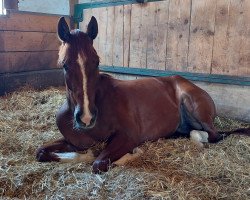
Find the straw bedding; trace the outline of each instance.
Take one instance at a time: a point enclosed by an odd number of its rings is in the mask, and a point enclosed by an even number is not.
[[[250,199],[250,138],[244,136],[234,135],[217,144],[210,144],[201,149],[185,138],[162,140],[156,142],[143,144],[140,148],[144,151],[142,157],[122,167],[112,168],[109,172],[99,175],[92,174],[90,163],[38,163],[35,159],[35,151],[42,143],[61,137],[55,124],[55,115],[56,111],[65,99],[64,88],[53,88],[42,91],[35,91],[27,88],[20,91],[0,98],[0,198],[5,199],[119,199],[239,199]],[[249,124],[221,118],[216,118],[216,125],[218,129],[230,129],[249,126]],[[99,151],[103,146],[98,146],[93,149]]]

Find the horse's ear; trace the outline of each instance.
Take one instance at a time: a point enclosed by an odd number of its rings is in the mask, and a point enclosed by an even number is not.
[[[70,37],[70,32],[67,22],[66,22],[64,17],[62,17],[59,19],[58,26],[58,36],[61,41],[68,42]]]
[[[95,39],[98,33],[98,24],[96,18],[93,16],[92,16],[87,28],[87,33],[89,37],[93,40]]]

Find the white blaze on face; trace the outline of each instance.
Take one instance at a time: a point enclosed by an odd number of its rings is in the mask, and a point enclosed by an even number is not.
[[[92,118],[92,116],[89,109],[89,100],[87,90],[87,78],[85,70],[85,57],[84,57],[79,54],[78,55],[78,62],[80,66],[81,74],[82,72],[83,82],[83,98],[84,102],[83,107],[83,114],[81,118],[82,122],[84,122],[86,125],[87,126],[89,125]]]

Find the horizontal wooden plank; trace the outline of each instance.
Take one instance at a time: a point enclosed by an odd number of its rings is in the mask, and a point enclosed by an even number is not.
[[[64,78],[62,69],[52,69],[54,70],[49,70],[35,71],[18,73],[8,74],[0,74],[0,95],[4,95],[4,94],[18,90],[21,87],[26,86],[30,86],[35,89],[41,89],[53,86],[57,87],[58,86],[63,86],[64,84]]]
[[[170,71],[160,70],[136,68],[130,68],[105,66],[101,66],[100,69],[101,71],[106,72],[122,74],[125,74],[138,76],[142,76],[159,77],[163,76],[180,75],[192,81],[197,81],[215,83],[227,84],[238,85],[250,86],[250,77],[239,77],[235,76],[219,75],[215,75],[198,73],[184,72]]]
[[[59,15],[39,15],[34,13],[26,12],[21,12],[11,11],[7,16],[1,17],[0,18],[0,30],[13,30],[24,31],[51,32],[57,32],[57,24],[60,17]],[[69,24],[69,17],[65,17]]]
[[[30,32],[10,31],[0,31],[0,43],[3,45],[0,45],[0,51],[6,51],[4,52],[13,51],[31,51],[58,50],[60,43],[56,33],[52,33],[34,32]]]
[[[8,52],[0,53],[0,73],[9,73],[25,71],[37,70],[54,68],[57,66],[58,52],[59,51],[44,51],[42,52]]]

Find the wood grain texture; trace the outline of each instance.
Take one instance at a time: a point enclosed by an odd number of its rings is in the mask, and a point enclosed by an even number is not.
[[[95,10],[97,10],[99,15],[98,28],[98,39],[97,37],[98,43],[98,51],[97,51],[100,58],[100,62],[101,64],[105,64],[106,62],[106,47],[107,29],[107,21],[108,15],[107,17],[108,12],[107,8],[99,8]]]
[[[249,22],[250,18],[250,2],[245,0],[241,1],[219,0],[217,4],[215,23],[214,49],[213,51],[212,70],[212,74],[220,74],[239,75],[243,76],[250,75],[249,71],[250,61],[250,26]]]
[[[109,65],[167,70],[197,72],[201,73],[224,74],[242,76],[250,76],[250,0],[208,0],[204,1],[198,0],[165,0],[165,1],[109,7],[97,8],[84,10],[84,20],[80,25],[81,30],[86,31],[86,27],[91,17],[95,16],[98,22],[99,29],[99,33],[94,42],[94,46],[98,53],[102,65]],[[29,59],[34,69],[39,68],[35,63],[37,56],[34,52],[44,52],[47,56],[43,62],[39,61],[43,66],[52,56],[54,60],[58,59],[55,53],[59,45],[56,34],[57,24],[59,16],[30,13],[12,12],[8,16],[0,17],[0,39],[1,65],[1,71],[22,70],[32,70],[28,63]],[[26,61],[19,54],[26,55],[28,57]],[[9,52],[14,52],[13,56],[10,56]],[[47,65],[52,68],[52,63]],[[55,66],[56,68],[56,61],[53,61]],[[34,59],[31,55],[35,55]]]
[[[144,22],[146,22],[147,34],[146,41],[146,67],[150,69],[155,69],[156,67],[156,62],[157,58],[156,51],[156,43],[157,31],[156,20],[157,8],[155,3],[149,3],[148,5],[147,3],[147,8],[144,8],[148,11],[147,16]],[[144,37],[143,40],[145,40]]]
[[[238,67],[239,65],[239,71],[238,75],[241,76],[250,76],[250,22],[250,1],[246,0],[244,2],[243,11],[242,11],[239,13],[243,15],[244,23],[243,21],[244,28],[244,32],[243,30],[244,35],[241,38],[241,42],[242,46],[241,46],[239,62]]]
[[[190,34],[189,52],[188,59],[188,71],[210,73],[211,69],[212,54],[213,46],[213,38],[214,34],[215,18],[216,0],[208,0],[204,1],[196,0],[192,0],[192,6]]]
[[[124,56],[123,51],[123,27],[124,29],[123,20],[123,6],[116,6],[114,12],[115,12],[114,17],[114,25],[113,42],[113,60],[112,65],[117,66],[123,66],[123,59],[124,61],[123,54]]]
[[[41,32],[57,32],[57,25],[58,21],[61,16],[55,15],[38,14],[34,13],[22,12],[16,12],[12,11],[9,15],[0,18],[0,30],[6,30],[27,31],[31,31],[36,32],[34,31]],[[65,17],[68,23],[70,22],[69,17]]]
[[[170,0],[169,7],[168,31],[167,46],[167,52],[166,69],[170,70],[183,71],[187,71],[188,49],[189,34],[190,22],[190,18],[191,0],[182,1],[180,0]]]
[[[0,31],[0,51],[41,51],[50,50],[48,51],[54,50],[58,50],[60,43],[56,33],[33,32],[29,32],[11,31]]]
[[[129,67],[139,67],[137,68],[144,67],[140,65],[140,59],[141,53],[140,40],[142,17],[142,9],[140,5],[138,4],[134,4],[132,5],[131,18],[131,28],[130,47],[130,56]]]
[[[129,66],[130,56],[130,47],[131,29],[131,14],[132,6],[130,5],[124,5],[124,8],[123,27],[124,25],[123,30],[123,66],[127,67]]]
[[[115,18],[114,20],[115,14],[115,8],[113,7],[107,7],[107,11],[106,32],[105,52],[105,64],[110,65],[112,65],[113,61],[113,54],[114,32],[114,26]]]
[[[147,68],[152,69],[165,69],[166,53],[167,34],[168,12],[169,1],[164,1],[162,2],[148,3],[146,8],[143,9],[147,9],[147,14],[144,20],[142,21],[146,22],[147,39],[146,48],[147,48],[146,55],[146,64]]]
[[[26,71],[38,70],[55,68],[57,67],[58,51],[44,51],[40,52],[4,52],[0,53],[0,73],[10,73]]]
[[[155,51],[154,51],[156,59],[155,68],[156,69],[165,70],[166,66],[166,56],[167,32],[168,23],[169,9],[169,0],[165,0],[167,1],[160,2],[156,2],[155,5],[155,14],[156,12],[155,21],[155,26],[156,24],[155,31]]]
[[[150,5],[148,4],[144,4],[146,5],[141,5],[141,14],[140,31],[139,35],[138,44],[139,53],[138,55],[139,57],[137,58],[139,62],[139,68],[149,67],[148,66],[148,56],[147,58],[148,50],[148,36],[150,31],[152,31],[152,29],[150,27],[150,19],[149,21],[150,15],[149,9]],[[151,16],[152,19],[155,16]]]
[[[79,23],[79,29],[84,32],[86,32],[87,28],[87,26],[90,20],[92,15],[93,15],[92,13],[92,9],[86,9],[85,11],[84,9],[83,16],[83,21]],[[95,17],[98,19],[98,18],[96,15]]]

